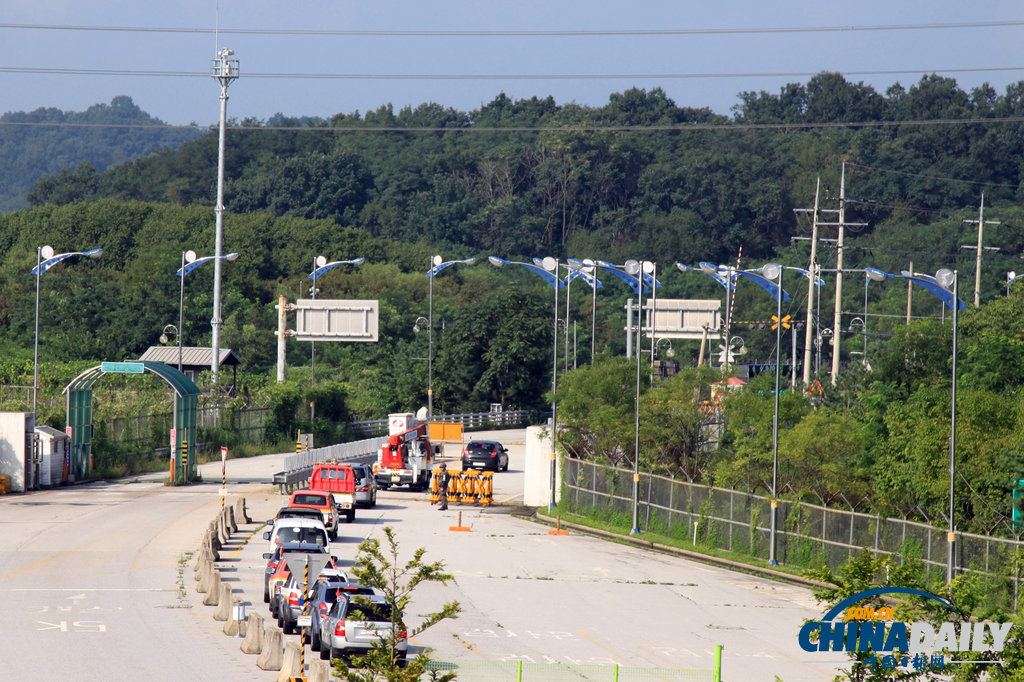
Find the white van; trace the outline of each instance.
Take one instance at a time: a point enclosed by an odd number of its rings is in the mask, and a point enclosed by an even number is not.
[[[314,543],[327,548],[329,554],[330,548],[328,533],[322,521],[317,519],[296,517],[285,517],[277,520],[271,530],[263,533],[263,538],[268,540],[268,551],[273,552],[279,544],[298,542]]]

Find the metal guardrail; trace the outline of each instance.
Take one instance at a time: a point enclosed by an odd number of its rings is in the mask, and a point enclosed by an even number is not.
[[[429,421],[451,423],[455,422],[462,423],[465,428],[491,428],[520,426],[526,424],[530,414],[524,410],[516,410],[514,411],[470,413],[442,415],[434,415]],[[356,431],[363,434],[386,433],[388,429],[389,419],[380,419],[378,420],[365,420],[350,422],[351,427]]]
[[[353,461],[366,456],[375,455],[386,440],[386,436],[367,439],[317,448],[286,456],[284,460],[284,471],[276,473],[273,477],[272,482],[278,485],[283,494],[285,487],[293,485],[310,477],[315,465],[320,463]]]
[[[284,470],[275,474],[271,482],[278,485],[283,494],[285,486],[292,486],[310,477],[314,466],[319,463],[353,461],[363,457],[375,456],[388,437],[383,435],[367,439],[317,448],[286,456],[284,462]],[[448,415],[435,415],[431,421],[451,423],[458,422],[469,428],[490,427],[504,427],[522,425],[528,419],[528,412],[523,410],[516,411],[471,413]],[[356,430],[364,433],[387,432],[389,419],[351,422],[351,426]]]

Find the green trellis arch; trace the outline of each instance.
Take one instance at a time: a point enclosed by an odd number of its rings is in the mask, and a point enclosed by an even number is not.
[[[183,483],[194,478],[196,471],[196,459],[194,452],[196,440],[197,404],[200,390],[192,380],[174,367],[161,362],[149,361],[132,361],[128,362],[105,362],[82,373],[68,384],[63,391],[67,396],[67,423],[70,439],[70,469],[77,478],[82,478],[92,471],[93,401],[92,386],[105,373],[132,374],[151,372],[162,378],[175,391],[173,422],[176,435],[173,469],[171,473],[173,483]],[[183,435],[189,445],[188,472],[182,471]]]

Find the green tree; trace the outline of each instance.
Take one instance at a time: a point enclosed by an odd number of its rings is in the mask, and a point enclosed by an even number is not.
[[[636,406],[636,361],[621,357],[600,359],[597,363],[568,372],[559,382],[556,393],[560,441],[571,456],[584,459],[606,458],[613,466],[633,459],[635,441],[634,417]],[[649,383],[649,373],[642,372],[640,391],[646,391]]]
[[[849,416],[824,408],[820,408],[804,415],[801,420],[783,433],[779,440],[779,452],[780,468],[785,469],[787,482],[801,495],[811,494],[822,504],[827,505],[843,496],[847,502],[855,504],[864,498],[868,491],[868,472],[860,471],[857,465],[866,444],[862,425]]]
[[[430,656],[423,649],[411,660],[397,650],[400,634],[410,638],[428,629],[445,619],[456,618],[462,609],[457,601],[448,601],[437,611],[423,615],[420,623],[410,628],[407,617],[413,591],[423,583],[438,582],[444,585],[455,579],[445,571],[443,562],[424,563],[425,548],[419,548],[403,564],[399,558],[399,546],[394,528],[386,525],[382,530],[387,541],[385,546],[376,538],[364,540],[360,545],[352,572],[360,583],[371,587],[384,597],[391,610],[391,627],[389,635],[378,640],[367,654],[354,659],[352,669],[340,660],[334,663],[335,672],[358,682],[374,682],[381,679],[390,682],[418,682],[428,671]],[[446,681],[456,678],[454,673],[446,673],[431,679]],[[355,596],[355,602],[366,607],[369,603],[365,596]]]
[[[750,490],[771,490],[771,480],[773,460],[772,444],[774,409],[774,378],[769,372],[756,377],[744,390],[721,397],[725,426],[725,431],[720,448],[716,470],[716,485],[735,486]],[[810,410],[810,404],[806,396],[799,392],[785,391],[779,396],[779,433],[785,433],[800,421]]]

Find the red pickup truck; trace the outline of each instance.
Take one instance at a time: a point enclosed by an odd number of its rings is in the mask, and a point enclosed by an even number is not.
[[[353,523],[355,516],[355,479],[352,467],[346,464],[319,464],[314,467],[310,480],[309,488],[313,490],[328,491],[334,495],[339,515],[344,515],[347,523]]]

